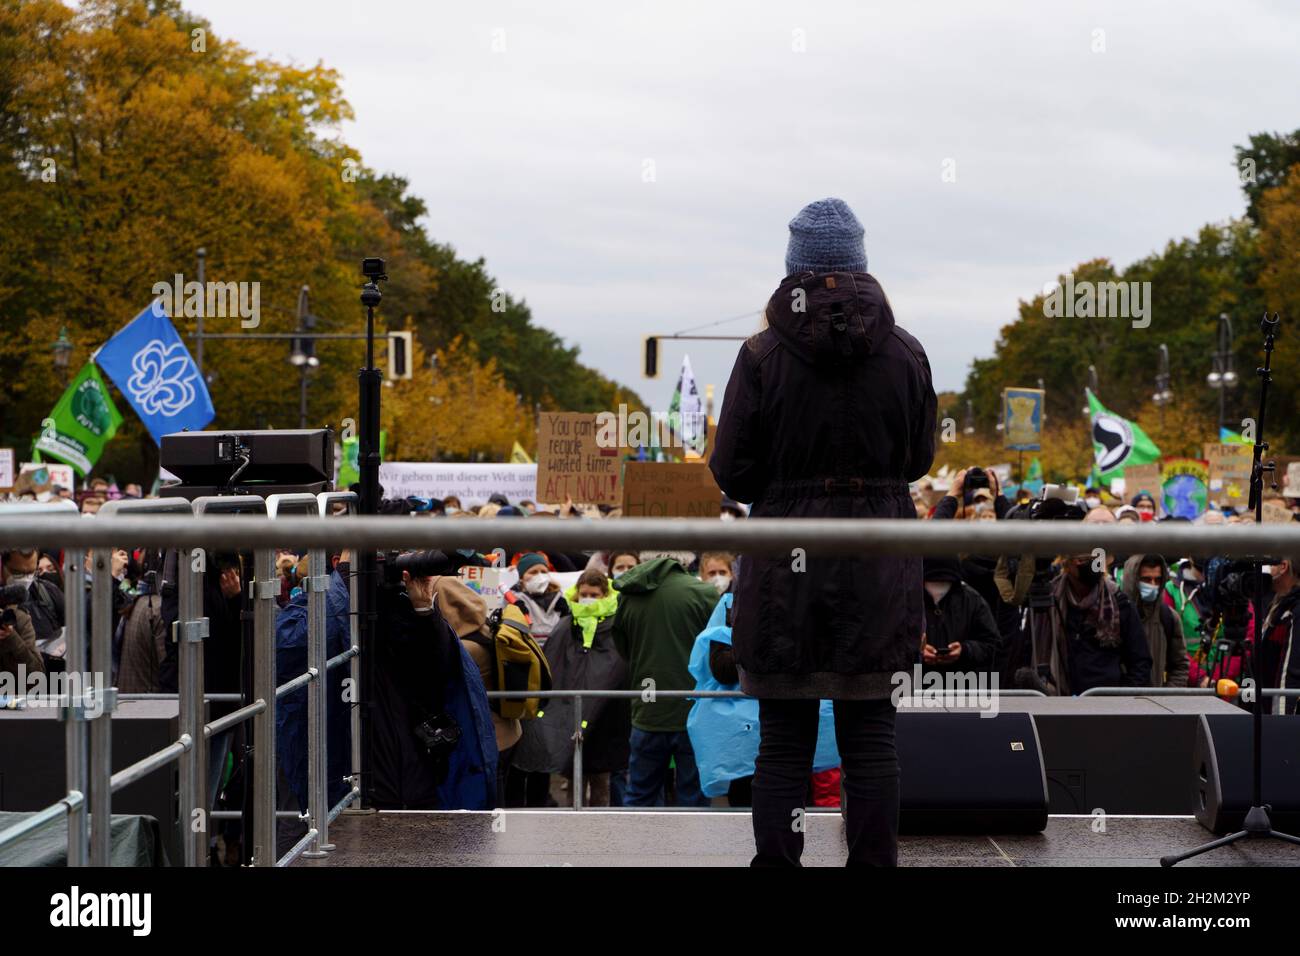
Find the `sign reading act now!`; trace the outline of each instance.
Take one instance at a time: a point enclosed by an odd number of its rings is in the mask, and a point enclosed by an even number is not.
[[[597,443],[598,425],[596,413],[543,412],[539,417],[536,492],[538,502],[557,504],[571,498],[574,503],[617,506],[621,501],[621,458],[619,447],[602,447]]]

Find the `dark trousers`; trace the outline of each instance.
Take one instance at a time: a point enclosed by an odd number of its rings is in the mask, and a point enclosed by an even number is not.
[[[899,774],[894,732],[895,710],[891,700],[834,700],[834,719],[844,787],[849,865],[896,866],[899,805]],[[819,721],[818,699],[760,699],[760,742],[752,788],[752,817],[757,851],[751,866],[798,866],[803,849],[806,801],[816,745]]]

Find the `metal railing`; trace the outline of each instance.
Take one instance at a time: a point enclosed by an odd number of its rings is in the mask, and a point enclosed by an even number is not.
[[[178,740],[115,775],[111,773],[111,719],[119,698],[106,681],[97,681],[90,696],[65,698],[67,793],[60,800],[0,834],[0,848],[64,817],[68,820],[68,863],[107,865],[112,791],[178,761],[181,820],[186,865],[207,864],[207,738],[247,719],[254,721],[254,865],[286,865],[302,854],[328,852],[328,824],[359,795],[360,737],[354,696],[351,789],[340,803],[328,808],[326,790],[325,695],[321,679],[333,666],[351,665],[354,688],[360,686],[355,614],[349,652],[325,659],[323,549],[333,545],[353,550],[432,547],[448,550],[476,547],[486,541],[512,549],[578,550],[617,547],[634,540],[643,549],[729,550],[752,554],[790,554],[793,548],[814,556],[983,553],[1040,555],[1089,552],[1098,547],[1117,553],[1155,552],[1239,557],[1300,554],[1300,525],[1282,524],[1209,527],[1165,524],[1106,525],[1053,522],[922,522],[903,520],[750,519],[746,521],[623,519],[608,522],[493,519],[470,521],[413,521],[408,518],[349,516],[346,521],[320,520],[328,498],[337,501],[356,497],[337,493],[321,496],[316,516],[213,514],[233,508],[263,506],[260,499],[198,499],[192,515],[177,513],[176,499],[109,503],[94,520],[85,520],[68,509],[32,505],[0,506],[0,548],[63,547],[65,580],[82,581],[85,549],[90,549],[94,627],[87,655],[82,601],[67,600],[67,664],[69,672],[111,674],[111,547],[119,543],[195,551],[196,561],[180,560],[177,584],[180,613],[173,637],[178,646],[180,726]],[[201,549],[254,550],[254,700],[219,721],[205,722],[203,679],[203,645],[208,623],[203,614]],[[284,856],[275,860],[275,709],[278,696],[308,685],[309,782],[308,833]],[[314,576],[308,587],[308,673],[275,686],[274,619],[278,589],[272,549],[287,542],[310,548]],[[584,697],[639,695],[639,691],[551,691],[575,698],[575,730],[581,742],[581,701]],[[738,692],[658,691],[658,696],[739,696]],[[575,775],[581,774],[581,755],[575,752]]]
[[[183,499],[110,502],[93,522],[101,537],[89,550],[64,546],[64,581],[83,582],[86,554],[90,554],[91,640],[87,656],[84,603],[70,592],[65,611],[66,670],[89,678],[87,692],[57,697],[26,695],[19,699],[26,705],[59,705],[65,724],[67,796],[0,833],[0,849],[66,817],[68,824],[67,864],[109,865],[112,793],[179,762],[179,824],[184,865],[201,867],[208,862],[208,820],[242,816],[213,810],[207,805],[209,738],[249,721],[253,721],[254,866],[285,865],[304,852],[320,853],[333,848],[325,842],[328,824],[361,794],[355,785],[335,807],[327,807],[325,722],[328,704],[321,677],[338,666],[354,663],[359,652],[354,616],[351,620],[349,650],[325,660],[325,551],[313,550],[309,559],[316,574],[309,580],[308,671],[280,686],[275,685],[275,621],[280,585],[271,548],[257,548],[248,592],[253,605],[254,699],[219,719],[205,721],[205,705],[213,701],[245,703],[241,693],[205,693],[203,683],[203,642],[208,636],[208,620],[203,615],[204,550],[181,554],[176,568],[179,615],[171,636],[177,647],[178,693],[118,694],[106,679],[111,672],[112,588],[110,546],[134,540],[124,526],[143,520],[151,526],[176,519],[211,529],[215,520],[198,516],[236,509],[265,510],[261,498],[197,499],[193,506]],[[275,701],[305,684],[308,688],[309,808],[306,814],[276,813]],[[112,773],[111,720],[119,702],[131,700],[177,700],[179,739],[116,773]],[[272,505],[303,516],[295,521],[317,521],[341,500],[354,512],[355,494],[273,496]],[[283,858],[276,860],[276,820],[287,816],[309,821],[309,834]],[[0,506],[0,527],[14,514],[23,525],[35,517],[48,522],[76,507]],[[353,707],[353,782],[359,763],[357,712]],[[39,543],[61,546],[60,537],[41,536]],[[283,543],[293,540],[286,534],[275,535]]]

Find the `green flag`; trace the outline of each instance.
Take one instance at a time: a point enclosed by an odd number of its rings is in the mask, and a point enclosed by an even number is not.
[[[1139,425],[1121,417],[1105,408],[1091,391],[1086,390],[1091,414],[1091,433],[1094,449],[1096,470],[1104,481],[1123,477],[1123,468],[1155,462],[1160,458],[1161,453]]]
[[[112,438],[123,419],[113,404],[106,385],[93,362],[87,362],[65,391],[44,423],[43,431],[34,446],[35,450],[70,465],[83,477],[88,473],[100,456],[106,442]]]
[[[336,488],[346,489],[351,485],[360,481],[358,460],[359,448],[359,439],[355,436],[349,438],[345,438],[342,443],[342,452]],[[385,456],[387,430],[380,430],[380,455],[381,461]]]

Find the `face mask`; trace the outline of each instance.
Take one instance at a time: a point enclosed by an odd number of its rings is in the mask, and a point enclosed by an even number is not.
[[[549,582],[549,575],[545,572],[540,572],[528,578],[524,583],[524,587],[527,592],[533,594],[538,594],[542,593],[547,589]]]
[[[611,574],[612,579],[617,579],[621,576],[626,573],[626,569],[622,570],[616,571]]]
[[[444,515],[453,515],[459,513],[461,509],[459,509],[454,506],[447,506],[444,510]]]
[[[588,605],[596,603],[597,599],[590,597],[582,597],[578,599],[578,604]]]
[[[735,515],[731,512],[722,512],[720,515],[720,519],[726,521],[730,521],[735,520]]]
[[[1148,512],[1140,512],[1139,515],[1140,521],[1145,522],[1150,522],[1155,520],[1155,514]]]
[[[1139,593],[1142,601],[1148,603],[1156,601],[1160,592],[1160,586],[1146,582],[1139,582]]]
[[[29,587],[35,578],[35,574],[28,574],[24,575],[15,575],[10,577],[9,582],[10,585],[19,585],[25,587]]]
[[[953,582],[945,581],[925,581],[924,586],[934,603],[938,604],[951,588]]]
[[[1100,506],[1101,502],[1100,498],[1094,496],[1085,498],[1085,503],[1090,510],[1099,506]]]
[[[710,580],[720,594],[725,592],[730,587],[731,581],[731,576],[723,574],[715,574],[710,577]]]

